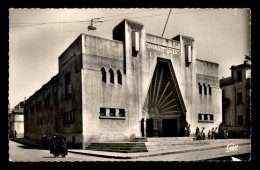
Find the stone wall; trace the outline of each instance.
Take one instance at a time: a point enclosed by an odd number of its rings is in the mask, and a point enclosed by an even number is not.
[[[39,140],[43,140],[44,135],[58,132],[57,125],[58,102],[57,98],[58,88],[59,75],[56,75],[47,83],[27,100],[26,100],[24,108],[24,127],[25,137],[27,138]]]
[[[219,86],[219,80],[218,76],[219,70],[219,65],[216,63],[214,63],[197,59],[197,64],[196,85],[196,94],[197,98],[196,103],[197,106],[196,113],[194,113],[193,121],[197,128],[198,126],[201,131],[204,126],[204,131],[207,137],[209,130],[211,131],[213,127],[219,127],[219,126],[222,121],[222,100],[221,95],[222,97],[222,92]],[[202,114],[203,116],[208,114],[213,115],[213,119],[212,122],[208,116],[208,120],[202,120],[205,119],[199,120],[199,114]],[[199,83],[201,84],[202,88],[202,94],[199,94]],[[205,96],[204,92],[204,88],[203,84],[205,84],[207,88],[207,93]],[[209,93],[209,85],[211,89],[211,96]],[[195,133],[195,129],[191,132]]]

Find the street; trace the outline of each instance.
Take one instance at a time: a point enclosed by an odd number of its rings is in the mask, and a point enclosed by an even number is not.
[[[74,161],[109,161],[112,159],[97,157],[89,156],[77,154],[69,153],[68,154],[65,158],[60,156],[56,158],[51,154],[50,155],[50,151],[45,149],[39,149],[31,146],[25,145],[18,143],[14,142],[10,140],[9,143],[9,154],[11,161],[28,162],[48,162],[46,161],[55,162]]]
[[[251,145],[241,145],[235,150],[231,152],[226,152],[226,148],[213,149],[191,152],[175,154],[171,154],[156,156],[137,158],[139,159],[123,159],[105,158],[101,157],[84,155],[78,154],[70,153],[64,158],[60,156],[56,158],[51,154],[49,150],[45,149],[40,149],[27,145],[20,144],[13,141],[9,141],[9,152],[11,161],[26,162],[52,162],[83,161],[110,161],[114,162],[117,161],[198,161],[202,160],[213,159],[217,157],[227,157],[231,156],[235,154],[245,154],[251,152]]]

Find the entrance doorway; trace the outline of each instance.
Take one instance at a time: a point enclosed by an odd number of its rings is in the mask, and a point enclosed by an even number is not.
[[[177,135],[177,119],[164,119],[162,120],[163,132],[163,137],[176,137]]]
[[[153,123],[153,119],[149,118],[150,119],[147,119],[146,125],[147,137],[153,137],[154,136]]]

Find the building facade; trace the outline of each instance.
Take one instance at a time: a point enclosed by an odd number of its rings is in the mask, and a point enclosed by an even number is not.
[[[17,105],[11,110],[10,111],[8,115],[9,127],[9,137],[13,138],[14,136],[15,138],[15,131],[16,133],[16,138],[23,138],[24,136],[24,106],[24,102],[25,101],[21,102]]]
[[[219,125],[222,119],[221,92],[218,75],[219,69],[218,64],[196,59],[196,46],[194,38],[181,35],[168,39],[146,33],[144,24],[128,20],[124,20],[113,29],[113,40],[106,39],[82,33],[59,57],[59,73],[26,101],[25,108],[25,137],[41,140],[43,135],[58,132],[66,135],[68,144],[84,147],[93,142],[129,141],[136,137],[161,137],[184,136],[184,128],[188,122],[191,126],[191,135],[194,135],[196,127],[204,127],[206,131]]]
[[[251,90],[250,86],[251,80],[251,65],[250,61],[246,60],[245,59],[244,63],[236,66],[231,66],[231,77],[223,78],[220,81],[220,86],[222,90],[222,99],[223,107],[222,105],[223,123],[225,124],[229,124],[237,126],[244,126],[249,127],[250,125],[250,112],[251,114],[250,105],[250,98]]]

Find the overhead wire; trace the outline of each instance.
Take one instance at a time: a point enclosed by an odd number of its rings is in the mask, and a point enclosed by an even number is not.
[[[53,22],[37,23],[13,23],[16,24],[23,24],[23,25],[14,25],[10,25],[10,27],[22,27],[35,26],[39,25],[52,24],[57,24],[72,23],[84,23],[84,24],[88,22],[91,22],[91,20],[87,20],[85,21],[75,21],[59,22]],[[108,16],[96,18],[97,19],[113,17],[118,16],[126,15],[136,13],[144,12],[153,10],[155,9],[148,9],[150,10],[145,10],[139,11],[128,13],[120,14]],[[24,25],[25,24],[27,24],[29,25]],[[100,21],[98,22],[103,22],[101,21]]]
[[[89,23],[92,21],[90,20],[81,21],[75,21],[59,22],[51,22],[35,23],[13,23],[16,24],[23,24],[23,25],[14,25],[10,25],[10,27],[26,27],[42,25],[51,24],[57,24],[74,23]],[[157,8],[153,9],[138,11],[129,13],[114,15],[109,16],[105,17],[100,17],[97,19],[102,19],[106,18],[119,16],[131,14],[136,13],[149,11],[159,9]],[[135,19],[140,18],[153,17],[167,15],[169,14],[159,14],[157,15],[152,15],[136,17],[128,18],[129,19]],[[204,9],[202,10],[189,11],[179,12],[171,13],[171,15],[176,14],[186,13],[197,12],[202,11],[211,10],[213,9]],[[122,18],[118,19],[114,19],[101,21],[98,22],[106,22],[113,21],[122,20]],[[25,24],[27,24],[29,25],[24,25]]]

